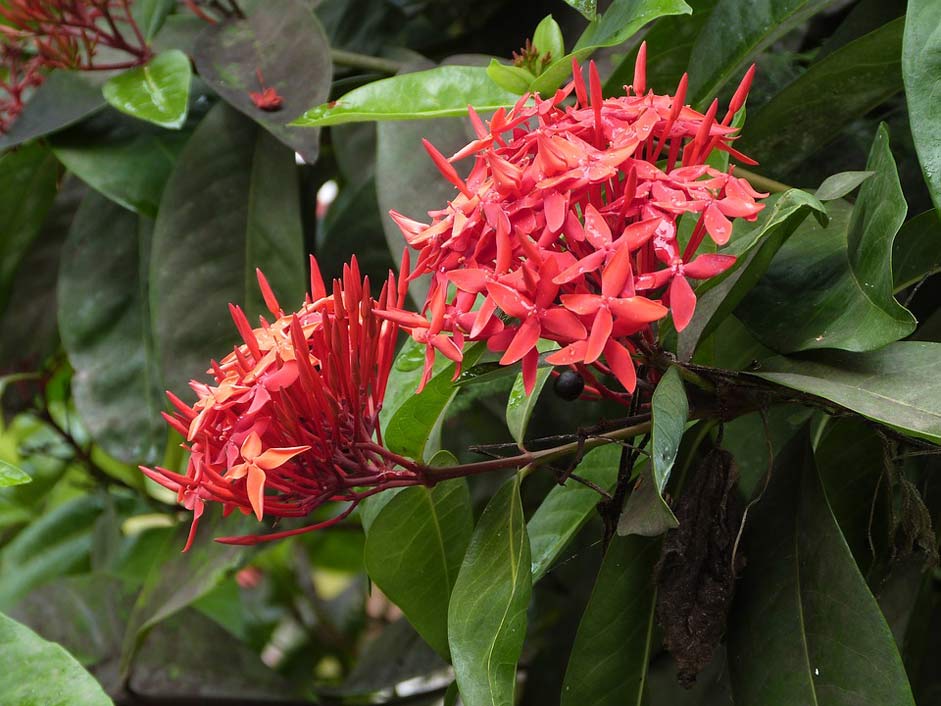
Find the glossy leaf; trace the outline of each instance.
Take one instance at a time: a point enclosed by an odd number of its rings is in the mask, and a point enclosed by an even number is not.
[[[848,123],[867,114],[902,89],[901,64],[902,35],[904,18],[899,18],[853,41],[814,64],[796,80],[778,93],[750,118],[748,128],[736,147],[763,164],[772,165],[777,172],[786,172],[820,151],[827,143],[840,134]]]
[[[0,237],[0,312],[6,305],[15,275],[30,246],[39,233],[48,212],[56,196],[58,171],[55,158],[49,150],[38,144],[34,144],[0,155]]]
[[[526,93],[530,85],[535,78],[531,72],[525,68],[501,63],[495,59],[491,59],[486,71],[489,78],[500,87],[514,94],[519,95]]]
[[[95,679],[82,668],[80,664],[59,645],[45,641],[26,627],[0,613],[0,661],[4,666],[6,677],[0,683],[0,703],[23,706],[111,706],[112,702]]]
[[[626,704],[637,706],[643,702],[648,665],[654,646],[654,612],[656,589],[653,580],[660,544],[653,539],[636,537],[614,537],[608,547],[590,599],[580,622],[566,672],[562,693],[561,706],[622,706]]]
[[[531,593],[530,550],[519,493],[521,478],[517,475],[507,481],[488,503],[475,529],[454,588],[448,614],[448,638],[457,681],[464,706],[511,706],[514,702],[517,662],[520,656],[526,631],[526,613]]]
[[[827,214],[826,208],[812,196],[800,190],[793,189],[765,201],[766,207],[753,225],[739,221],[734,229],[731,243],[725,252],[736,255],[738,259],[735,265],[726,273],[701,283],[696,290],[698,300],[694,316],[690,323],[678,336],[678,358],[689,361],[700,340],[710,335],[746,296],[765,273],[779,249],[811,213],[820,221],[826,222]]]
[[[6,149],[55,132],[78,122],[101,109],[107,105],[101,89],[102,77],[95,74],[55,69],[29,99],[20,115],[7,132],[0,135],[0,149]]]
[[[688,100],[701,107],[708,105],[728,81],[743,74],[749,62],[760,52],[771,43],[831,4],[834,0],[760,0],[719,0],[696,41],[691,53],[690,64],[691,69]]]
[[[22,485],[31,482],[32,478],[26,472],[14,465],[0,459],[0,488]]]
[[[914,704],[898,650],[877,604],[863,579],[835,520],[815,467],[808,432],[800,433],[779,456],[770,485],[746,529],[744,551],[749,560],[736,591],[736,600],[730,620],[729,653],[735,703],[744,706],[762,706],[772,703],[809,703],[855,706],[894,704],[901,706]]]
[[[615,0],[608,7],[604,14],[591,21],[576,43],[572,52],[550,64],[531,85],[530,90],[540,93],[546,97],[570,78],[573,58],[581,62],[597,49],[621,44],[635,34],[646,24],[660,17],[672,15],[689,14],[693,11],[683,0]]]
[[[206,116],[183,151],[164,192],[154,230],[150,275],[150,298],[154,333],[164,382],[172,391],[186,391],[189,378],[202,375],[210,359],[225,355],[237,338],[234,326],[226,314],[230,301],[246,308],[250,321],[266,310],[255,280],[255,267],[261,267],[286,310],[301,303],[305,286],[302,227],[300,222],[298,186],[293,154],[247,119],[221,103]]]
[[[813,195],[820,201],[833,201],[844,197],[851,193],[867,179],[872,176],[875,172],[867,171],[849,171],[832,175],[826,178],[821,184]]]
[[[593,489],[570,479],[565,484],[556,486],[546,495],[527,524],[531,550],[533,583],[542,578],[594,513],[597,505],[603,498]],[[577,467],[574,473],[609,492],[616,484],[621,447],[613,443],[595,449],[586,454]]]
[[[459,389],[452,381],[455,365],[451,363],[435,374],[422,391],[409,397],[397,408],[389,419],[384,435],[384,440],[387,447],[394,452],[419,461],[423,460],[428,456],[429,442],[432,441],[430,449],[436,450],[433,439],[438,433],[446,411]],[[469,368],[474,365],[484,351],[482,344],[477,344],[465,351],[463,365]]]
[[[189,92],[192,71],[189,58],[180,50],[171,50],[157,55],[144,65],[124,72],[110,79],[103,87],[103,94],[108,102],[117,109],[134,117],[168,128],[181,128],[187,117]]]
[[[909,117],[916,150],[929,191],[936,208],[941,214],[941,118],[937,106],[937,97],[941,89],[941,38],[937,30],[941,23],[941,4],[933,0],[909,0],[907,7],[902,55],[902,71],[905,85]]]
[[[313,127],[374,120],[408,120],[466,115],[469,104],[479,112],[493,111],[500,107],[511,106],[519,99],[518,95],[508,91],[494,83],[484,67],[447,65],[423,71],[399,75],[369,83],[345,94],[335,101],[312,108],[290,124],[299,126]]]
[[[309,163],[315,162],[319,151],[319,131],[288,127],[287,123],[301,115],[304,110],[327,99],[331,83],[332,67],[327,38],[309,3],[302,0],[267,0],[263,11],[252,12],[247,19],[230,21],[205,28],[195,48],[194,59],[199,73],[225,101],[263,126],[282,142],[298,153]],[[283,102],[278,110],[266,111],[256,105],[251,96],[272,88]]]
[[[438,484],[432,488],[422,487],[406,488],[394,496],[371,521],[368,528],[365,551],[366,567],[370,577],[403,612],[422,637],[444,658],[449,655],[447,628],[449,599],[473,530],[473,517],[468,487],[465,479],[455,479]]]
[[[506,413],[507,426],[514,440],[522,447],[528,425],[536,406],[539,396],[553,369],[546,367],[537,370],[535,385],[530,394],[526,393],[522,374],[518,375],[513,385],[507,402]]]
[[[925,277],[941,271],[941,216],[934,210],[923,213],[907,221],[898,232],[893,246],[892,259],[894,288],[896,292],[916,284]]]
[[[889,145],[887,132],[884,126],[879,129],[866,169],[876,173],[863,184],[854,209],[841,202],[832,202],[829,208],[833,221],[827,229],[805,227],[782,247],[762,280],[736,310],[736,314],[763,344],[782,353],[818,348],[837,348],[856,351],[875,349],[911,334],[916,324],[914,317],[894,299],[891,262],[893,240],[904,220],[907,208]]]
[[[684,384],[677,366],[671,366],[658,383],[651,400],[652,426],[649,470],[642,475],[640,484],[629,497],[618,522],[617,531],[619,535],[638,534],[644,536],[657,536],[678,525],[678,521],[662,496],[678,453],[689,414],[689,405]]]
[[[90,434],[103,449],[114,457],[130,463],[155,463],[163,456],[168,431],[159,414],[164,409],[163,390],[151,333],[147,283],[153,222],[126,210],[93,191],[86,197],[75,218],[64,249],[58,284],[58,314],[60,335],[74,370],[72,388],[76,406]]]
[[[566,0],[566,3],[582,14],[587,20],[591,21],[595,18],[597,11],[597,0]]]
[[[187,132],[167,131],[124,116],[113,111],[108,111],[75,127],[57,134],[51,141],[55,155],[64,166],[90,186],[122,206],[152,218],[156,215],[163,190],[178,155],[189,137]]]
[[[762,362],[761,369],[756,375],[772,382],[829,400],[869,418],[918,437],[941,443],[941,384],[936,373],[941,363],[941,343],[906,341],[891,344],[876,351],[861,353],[838,351],[820,351],[792,358],[778,357]]]

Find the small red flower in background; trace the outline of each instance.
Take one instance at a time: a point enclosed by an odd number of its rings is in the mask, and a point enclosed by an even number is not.
[[[262,90],[259,92],[250,92],[249,95],[254,105],[258,108],[267,112],[275,112],[279,110],[283,107],[283,99],[273,87],[266,87],[263,80],[262,74],[260,68],[255,72]]]
[[[636,388],[633,358],[639,347],[654,340],[650,324],[671,314],[677,331],[687,326],[695,309],[695,295],[687,280],[710,278],[730,268],[736,259],[728,255],[696,254],[707,234],[718,247],[729,242],[734,217],[752,221],[763,208],[749,182],[709,166],[705,160],[718,149],[743,162],[755,163],[731,147],[736,130],[729,125],[745,100],[754,71],[749,69],[720,122],[716,100],[704,115],[684,104],[688,77],[683,77],[673,97],[645,91],[645,45],[641,45],[633,82],[624,96],[602,100],[600,79],[592,61],[586,88],[579,65],[573,64],[574,81],[548,99],[524,95],[511,110],[498,109],[487,125],[469,108],[477,138],[448,159],[425,140],[425,148],[442,174],[459,191],[443,210],[433,211],[428,225],[391,212],[409,245],[420,252],[412,277],[432,275],[424,311],[430,318],[399,310],[382,311],[381,315],[400,324],[427,346],[425,381],[429,376],[437,351],[460,363],[464,341],[485,340],[506,365],[521,360],[527,392],[534,387],[539,356],[535,346],[539,338],[557,342],[561,349],[547,357],[547,363],[576,367],[589,381],[586,391],[625,400],[623,394],[611,394],[587,369],[614,375],[629,394]],[[679,219],[687,214],[697,220],[685,245],[678,238]],[[472,157],[475,164],[463,180],[451,163]],[[562,103],[574,91],[575,106]]]
[[[186,437],[190,457],[185,475],[162,468],[141,468],[147,476],[177,493],[180,502],[194,513],[187,549],[192,542],[206,502],[222,502],[226,514],[235,510],[258,517],[304,517],[327,501],[347,501],[351,505],[336,517],[317,524],[259,537],[226,538],[219,541],[243,544],[283,537],[328,526],[347,516],[361,499],[386,488],[424,482],[415,465],[390,453],[381,444],[378,417],[395,353],[398,325],[375,316],[375,308],[401,308],[405,301],[408,264],[406,258],[398,284],[391,273],[377,300],[370,297],[369,280],[361,278],[355,258],[344,269],[342,281],[334,281],[332,292],[326,290],[315,260],[311,258],[311,293],[300,310],[285,315],[262,273],[257,276],[266,304],[276,319],[253,329],[239,306],[229,306],[243,343],[209,370],[215,384],[190,382],[199,399],[190,406],[171,393],[167,393],[177,412],[164,415],[170,425]]]

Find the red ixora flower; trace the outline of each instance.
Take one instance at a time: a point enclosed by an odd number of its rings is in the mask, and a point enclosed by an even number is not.
[[[431,223],[421,223],[391,211],[409,245],[420,252],[412,277],[432,275],[423,315],[388,308],[381,315],[400,324],[427,347],[425,382],[438,352],[460,363],[464,341],[486,340],[490,349],[502,353],[501,364],[521,362],[527,392],[533,388],[539,356],[536,345],[541,338],[556,342],[561,349],[546,357],[549,364],[571,366],[588,379],[587,393],[627,401],[627,395],[606,389],[588,370],[614,376],[629,394],[637,383],[632,355],[654,339],[651,324],[671,313],[676,330],[682,330],[694,315],[695,295],[687,280],[713,277],[735,264],[732,255],[696,254],[707,234],[719,247],[729,241],[734,217],[753,220],[763,207],[749,182],[709,166],[705,160],[718,149],[743,162],[755,164],[731,146],[735,138],[731,120],[745,101],[755,68],[749,69],[720,121],[716,100],[704,114],[685,105],[687,78],[684,74],[673,97],[645,90],[646,45],[641,46],[632,83],[621,97],[603,100],[598,72],[591,62],[587,88],[580,67],[573,62],[573,81],[550,98],[524,95],[511,110],[499,109],[486,124],[468,107],[477,138],[448,159],[425,140],[429,156],[458,193],[442,210],[429,212]],[[475,161],[465,180],[452,163],[469,157]],[[678,220],[689,217],[692,234],[681,243]],[[574,106],[562,103],[574,92]]]
[[[283,106],[283,97],[272,87],[266,87],[263,78],[261,70],[257,69],[255,73],[262,91],[258,92],[249,92],[250,98],[254,105],[261,110],[268,112],[275,112],[280,110]]]
[[[230,304],[231,315],[244,342],[208,370],[215,383],[190,382],[198,400],[191,406],[168,392],[176,413],[164,415],[170,425],[184,435],[190,456],[185,475],[162,468],[140,468],[147,476],[177,493],[180,502],[194,514],[186,549],[190,546],[206,502],[222,502],[225,515],[236,510],[258,517],[304,517],[327,501],[349,501],[349,508],[325,522],[263,536],[223,538],[218,541],[244,544],[284,537],[328,526],[347,516],[361,499],[387,488],[424,482],[416,465],[387,451],[381,444],[378,416],[394,356],[398,325],[375,316],[375,308],[402,308],[406,294],[406,275],[397,282],[391,272],[377,300],[371,298],[368,278],[361,279],[355,257],[328,293],[315,262],[311,257],[311,292],[300,310],[285,315],[262,273],[258,273],[259,286],[274,320],[261,319],[259,328],[252,328],[241,308]],[[407,256],[403,263],[403,273],[408,274]]]

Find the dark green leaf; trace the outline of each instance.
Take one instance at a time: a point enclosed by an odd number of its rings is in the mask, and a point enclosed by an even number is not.
[[[460,388],[452,382],[455,365],[451,363],[435,374],[420,393],[409,396],[392,414],[386,426],[384,438],[387,447],[394,452],[419,461],[424,460],[428,454],[429,441],[435,451],[437,444],[433,440],[440,431],[440,426],[449,405],[457,394]],[[463,365],[469,367],[473,366],[484,351],[483,345],[478,343],[465,351]]]
[[[133,15],[136,20],[146,39],[150,40],[157,34],[167,16],[176,5],[175,0],[137,0],[132,7]]]
[[[540,394],[551,372],[551,367],[537,369],[535,386],[530,394],[526,393],[523,377],[521,372],[515,380],[507,402],[506,415],[507,426],[512,436],[517,443],[522,446],[528,425],[531,418]]]
[[[749,519],[744,546],[748,563],[738,587],[730,623],[729,646],[735,703],[743,706],[806,703],[853,706],[892,704],[902,706],[914,704],[896,644],[859,570],[834,518],[815,467],[808,432],[800,433],[779,456],[769,488]]]
[[[189,58],[180,50],[171,50],[157,55],[144,65],[124,72],[110,79],[103,87],[103,94],[108,102],[117,109],[132,116],[167,128],[176,129],[182,127],[187,117],[189,92],[192,71]]]
[[[550,64],[531,85],[530,90],[538,92],[545,96],[549,95],[570,77],[573,58],[582,61],[597,49],[617,45],[627,40],[649,22],[666,15],[690,14],[693,10],[682,0],[614,0],[603,15],[594,18],[579,38],[572,52]]]
[[[916,284],[924,278],[941,271],[941,219],[936,211],[931,210],[923,213],[907,221],[900,229],[893,245],[892,259],[894,288],[896,292]]]
[[[811,212],[819,221],[826,219],[826,209],[818,200],[803,191],[793,189],[765,201],[766,207],[753,225],[740,221],[735,224],[731,243],[725,252],[738,256],[736,264],[725,273],[702,283],[696,290],[698,301],[694,316],[689,324],[678,336],[678,355],[681,360],[689,360],[700,341],[714,331],[718,326],[746,296],[766,271],[779,249]]]
[[[5,461],[0,460],[0,488],[21,485],[32,482],[32,478],[25,472],[21,469]]]
[[[0,683],[0,702],[18,706],[111,706],[112,702],[91,675],[59,645],[47,642],[26,627],[0,613],[0,661],[4,666],[6,677]]]
[[[75,123],[105,107],[106,103],[101,88],[102,76],[63,70],[54,70],[30,98],[20,115],[6,134],[0,134],[0,149],[6,149],[59,130]]]
[[[839,49],[811,67],[752,116],[741,140],[735,147],[764,164],[772,165],[776,171],[785,172],[818,153],[827,143],[840,134],[851,121],[865,115],[902,89],[901,66],[901,49],[904,18],[899,18]]]
[[[90,186],[121,205],[151,217],[156,215],[163,189],[178,156],[189,136],[186,132],[167,131],[124,116],[113,111],[109,111],[80,125],[58,134],[51,140],[55,156],[73,173]]]
[[[941,116],[937,108],[937,97],[941,88],[941,37],[937,30],[941,23],[941,5],[935,0],[909,0],[907,7],[902,55],[902,68],[912,134],[925,179],[936,208],[941,214]]]
[[[593,489],[570,479],[565,484],[554,487],[545,497],[527,524],[531,550],[533,583],[542,578],[595,511],[596,506],[603,498]],[[594,483],[606,491],[610,491],[616,484],[621,447],[614,444],[607,444],[591,451],[580,462],[575,472],[578,476]]]
[[[456,479],[439,484],[432,488],[422,487],[407,488],[393,497],[372,521],[367,532],[365,555],[366,566],[370,577],[403,612],[422,637],[444,657],[448,656],[447,620],[449,599],[473,529],[473,518],[468,488],[465,479]]]
[[[514,703],[517,662],[521,653],[526,630],[526,613],[532,589],[530,550],[519,493],[521,478],[517,475],[508,480],[488,504],[476,527],[455,585],[448,613],[448,635],[453,665],[464,706],[509,706]]]
[[[916,323],[913,316],[894,299],[891,260],[892,245],[907,209],[889,145],[887,132],[884,126],[879,130],[866,168],[876,173],[864,183],[852,212],[844,202],[831,202],[830,210],[833,220],[827,229],[808,227],[801,230],[782,247],[762,280],[736,310],[737,315],[760,341],[772,349],[785,353],[816,348],[836,348],[855,351],[872,350],[904,337],[914,330]]]
[[[484,67],[449,65],[412,73],[403,74],[369,83],[345,94],[335,101],[312,108],[290,124],[306,127],[324,126],[352,122],[380,120],[405,120],[466,115],[469,103],[480,113],[515,104],[519,96],[500,87],[488,75]]]
[[[830,201],[839,199],[848,195],[867,179],[875,173],[871,171],[849,171],[832,175],[823,181],[814,194],[817,199],[821,201]]]
[[[700,106],[708,105],[727,81],[743,73],[748,62],[771,43],[831,4],[832,0],[719,0],[695,43],[691,53],[690,64],[691,70],[688,99]]]
[[[645,689],[646,674],[654,642],[654,607],[656,591],[653,581],[654,569],[659,553],[659,542],[648,538],[632,537],[614,537],[608,547],[590,599],[579,626],[566,672],[561,701],[562,706],[619,706],[642,703]]]
[[[574,8],[584,16],[587,20],[591,21],[595,18],[597,10],[597,0],[565,0],[567,4]]]
[[[839,351],[821,351],[792,358],[778,357],[762,362],[761,370],[756,375],[772,382],[832,401],[876,421],[881,422],[915,436],[941,443],[941,382],[937,374],[941,361],[941,343],[906,341],[891,344],[879,350],[865,353],[854,353]]]
[[[305,272],[296,168],[292,153],[243,116],[221,103],[211,110],[184,149],[165,189],[154,231],[150,275],[150,295],[154,329],[164,383],[176,393],[186,389],[187,379],[202,374],[211,358],[224,355],[236,338],[235,329],[226,314],[228,302],[246,306],[250,321],[266,309],[255,284],[255,268],[260,266],[286,309],[293,309],[303,299]]]
[[[58,170],[54,157],[49,150],[38,144],[34,144],[0,155],[0,312],[5,306],[17,271],[32,242],[39,233],[46,216],[56,196]]]
[[[657,536],[678,525],[677,519],[662,496],[678,453],[689,414],[689,405],[683,381],[677,366],[671,366],[658,383],[651,400],[652,419],[651,456],[650,470],[642,475],[641,484],[629,497],[618,522],[617,531],[619,535],[638,534],[645,536]]]
[[[77,214],[64,249],[58,284],[60,334],[74,371],[72,386],[76,406],[90,434],[110,455],[130,463],[153,463],[159,460],[166,446],[166,427],[159,415],[164,408],[163,393],[151,332],[147,290],[152,223],[92,192],[87,196]]]
[[[224,100],[262,125],[282,142],[298,153],[309,163],[316,161],[319,150],[319,131],[288,127],[287,123],[301,115],[304,110],[327,99],[331,82],[332,66],[327,38],[309,3],[302,0],[270,0],[244,20],[236,20],[218,24],[205,29],[195,49],[194,60],[200,74]],[[251,93],[259,93],[266,87],[273,88],[282,99],[282,107],[276,111],[265,111],[255,105]]]

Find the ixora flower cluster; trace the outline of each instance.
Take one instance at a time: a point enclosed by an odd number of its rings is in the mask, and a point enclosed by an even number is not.
[[[446,477],[502,467],[502,459],[459,468],[433,469],[384,449],[378,419],[400,326],[426,346],[425,385],[438,352],[461,365],[464,342],[484,339],[505,365],[521,361],[527,389],[531,391],[539,358],[536,342],[545,338],[561,346],[546,361],[582,374],[587,395],[629,399],[637,384],[634,360],[657,347],[652,324],[671,314],[677,330],[689,324],[696,301],[689,279],[701,280],[724,272],[735,260],[725,254],[696,254],[707,235],[719,246],[730,240],[732,218],[754,219],[762,207],[749,183],[705,163],[716,149],[750,162],[733,148],[732,118],[744,103],[753,72],[749,71],[720,122],[715,101],[704,115],[685,105],[686,76],[673,97],[645,91],[645,47],[641,48],[633,83],[622,98],[602,99],[598,73],[591,64],[587,90],[576,64],[573,81],[549,100],[525,95],[511,111],[498,110],[487,125],[470,109],[478,138],[448,160],[426,142],[434,162],[459,193],[425,225],[393,213],[409,244],[419,251],[417,267],[410,272],[407,248],[398,279],[390,273],[378,299],[372,299],[354,260],[328,293],[312,257],[311,293],[299,311],[286,315],[260,273],[261,292],[275,320],[252,329],[241,309],[231,306],[232,316],[244,342],[209,370],[216,384],[190,383],[199,399],[191,406],[170,394],[176,413],[164,416],[186,439],[191,458],[185,475],[161,468],[141,470],[175,493],[194,516],[188,547],[207,500],[256,516],[303,517],[327,501],[348,501],[346,510],[325,522],[257,537],[230,537],[218,541],[245,543],[278,538],[330,525],[347,516],[363,498],[391,487],[433,483]],[[408,281],[430,274],[430,288],[421,314],[405,308]],[[475,164],[464,180],[451,163],[473,155]],[[680,218],[691,217],[688,239],[680,237]],[[607,388],[605,378],[618,380],[623,390]],[[574,90],[574,106],[564,103]]]
[[[0,80],[0,132],[5,132],[22,110],[27,93],[42,83],[48,70],[57,68],[87,71],[123,69],[147,63],[152,52],[131,12],[129,0],[9,0],[0,4],[0,66],[3,76]],[[103,60],[98,56],[101,47],[112,49],[112,56]]]
[[[218,540],[238,544],[279,538],[328,526],[346,517],[361,499],[387,488],[423,483],[423,477],[414,464],[387,451],[381,443],[378,416],[395,353],[398,325],[376,316],[376,308],[404,305],[407,279],[390,275],[377,300],[371,297],[368,278],[361,278],[355,258],[328,293],[315,262],[311,257],[311,292],[300,310],[286,315],[261,272],[258,276],[260,288],[274,321],[261,318],[260,327],[252,328],[240,307],[232,305],[231,315],[244,342],[208,370],[216,384],[190,383],[198,399],[192,407],[168,392],[176,413],[164,415],[170,425],[185,436],[190,456],[185,476],[164,468],[140,468],[147,476],[177,493],[180,502],[194,513],[188,549],[207,501],[223,503],[227,514],[236,508],[261,520],[266,513],[275,517],[305,517],[326,501],[349,501],[348,510],[322,523],[259,537],[237,537]]]
[[[500,109],[487,125],[470,109],[477,139],[447,159],[425,140],[425,146],[438,167],[459,193],[426,224],[392,213],[408,244],[420,252],[413,277],[432,275],[424,310],[431,318],[404,311],[385,312],[428,347],[425,381],[430,374],[436,352],[461,363],[463,342],[485,340],[492,351],[502,352],[502,365],[521,361],[527,392],[535,385],[539,338],[557,342],[562,348],[545,358],[550,364],[573,366],[593,385],[587,389],[616,398],[587,368],[615,376],[629,394],[635,390],[636,374],[632,360],[640,345],[654,341],[650,324],[671,314],[678,332],[690,322],[697,299],[688,280],[706,280],[733,266],[734,256],[697,253],[707,234],[717,246],[726,244],[731,234],[731,218],[754,219],[763,207],[754,200],[761,197],[745,180],[707,165],[707,160],[716,149],[754,165],[731,146],[736,131],[730,123],[745,101],[754,71],[748,71],[720,122],[715,100],[704,115],[684,105],[687,78],[684,74],[674,97],[645,91],[645,45],[641,46],[632,83],[625,96],[603,100],[598,73],[592,61],[587,90],[577,63],[572,82],[549,99],[524,95],[510,112]],[[461,179],[452,163],[472,156],[475,162],[466,179]],[[688,240],[681,243],[679,224],[682,216],[696,219]],[[562,103],[574,91],[575,107]]]

